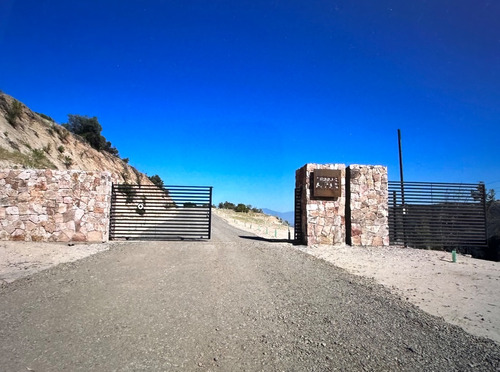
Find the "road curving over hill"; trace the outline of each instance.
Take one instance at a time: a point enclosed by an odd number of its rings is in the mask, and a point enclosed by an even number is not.
[[[489,340],[475,337],[398,299],[381,286],[294,249],[288,243],[270,242],[228,225],[214,215],[212,241],[148,242],[114,243],[111,249],[80,261],[61,265],[0,288],[0,371],[308,371],[406,371],[492,371],[500,369],[500,346]]]

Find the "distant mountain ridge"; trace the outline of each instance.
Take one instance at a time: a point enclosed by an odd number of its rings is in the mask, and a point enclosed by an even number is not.
[[[291,225],[289,226],[294,226],[294,213],[293,211],[285,212],[280,212],[265,208],[261,209],[265,214],[275,216],[280,218],[285,221],[286,221]]]

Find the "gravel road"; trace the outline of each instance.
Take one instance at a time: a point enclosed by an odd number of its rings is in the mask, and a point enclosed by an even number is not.
[[[73,263],[63,264],[0,288],[0,371],[335,371],[494,371],[500,369],[500,346],[489,340],[475,337],[399,299],[372,281],[351,275],[345,271],[297,250],[286,243],[268,242],[230,226],[214,215],[212,241],[156,242],[127,242],[113,244],[110,250]]]

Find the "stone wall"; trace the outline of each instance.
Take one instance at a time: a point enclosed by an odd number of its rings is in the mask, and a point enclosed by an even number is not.
[[[382,166],[350,165],[347,170],[348,186],[349,209],[350,218],[347,227],[348,243],[354,246],[389,246],[388,216],[388,185],[387,168]]]
[[[343,164],[309,164],[305,165],[296,171],[296,188],[301,189],[301,196],[300,205],[302,213],[300,218],[301,222],[302,239],[301,244],[310,245],[322,244],[335,245],[346,245],[381,246],[389,244],[388,223],[388,191],[387,168],[382,166],[354,165],[347,167]],[[313,192],[312,181],[314,170],[321,169],[341,170],[340,197],[314,197]]]
[[[309,245],[321,244],[336,245],[344,245],[346,240],[345,219],[345,174],[346,168],[344,164],[316,164],[310,163],[296,171],[296,187],[301,188],[302,192],[301,208],[302,210],[301,225],[304,239],[302,243]],[[337,198],[333,198],[325,199],[315,198],[312,192],[312,186],[311,177],[315,169],[325,169],[340,170],[342,179],[341,186],[341,196]]]
[[[0,240],[40,241],[106,241],[108,237],[112,179],[111,173],[105,172],[65,171],[47,170],[0,170]]]

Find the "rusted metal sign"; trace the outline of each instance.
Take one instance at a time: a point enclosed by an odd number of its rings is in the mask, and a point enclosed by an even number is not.
[[[319,169],[315,169],[313,173],[313,196],[316,197],[326,197],[324,198],[341,197],[341,170]]]

